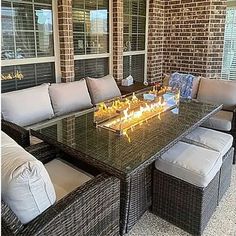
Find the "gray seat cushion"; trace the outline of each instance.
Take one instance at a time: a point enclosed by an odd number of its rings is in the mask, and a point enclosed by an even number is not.
[[[215,129],[223,131],[230,131],[232,126],[233,112],[225,111],[220,111],[217,113],[202,124],[202,126],[209,128]]]
[[[45,164],[45,166],[48,172],[54,186],[56,194],[56,197],[57,201],[61,199],[68,194],[91,179],[93,176],[89,175],[91,174],[86,173],[81,170],[76,168],[68,163],[62,160],[58,159],[55,159]]]
[[[101,78],[86,78],[87,83],[93,104],[95,105],[99,103],[116,97],[121,96],[121,93],[113,77],[114,76],[108,75]]]
[[[220,153],[212,150],[182,142],[179,142],[161,156],[155,163],[155,168],[165,173],[180,179],[196,186],[202,187],[206,187],[215,176],[220,169],[222,164],[222,159]]]
[[[234,81],[218,79],[210,79],[202,78],[200,84],[197,98],[199,101],[211,103],[216,104],[223,104],[224,108],[232,110],[236,107],[236,82]]]
[[[222,157],[227,153],[232,146],[233,142],[233,136],[219,131],[214,130],[201,127],[198,127],[184,138],[184,140],[193,144],[202,146],[216,151],[220,153]]]

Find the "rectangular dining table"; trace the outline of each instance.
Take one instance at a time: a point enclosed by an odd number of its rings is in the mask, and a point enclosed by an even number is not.
[[[77,162],[82,162],[115,176],[121,180],[121,194],[120,225],[120,231],[121,235],[129,231],[143,214],[151,205],[152,201],[151,190],[152,192],[152,170],[155,160],[193,130],[199,126],[211,116],[220,110],[223,106],[203,103],[192,100],[182,100],[178,109],[170,110],[165,112],[159,117],[157,116],[127,132],[127,135],[119,136],[108,130],[94,127],[94,112],[89,112],[81,115],[70,115],[64,118],[53,121],[46,125],[31,129],[31,134],[56,147],[72,157]]]

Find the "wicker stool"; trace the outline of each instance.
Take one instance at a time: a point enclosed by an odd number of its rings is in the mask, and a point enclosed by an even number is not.
[[[222,159],[220,153],[212,150],[182,142],[179,142],[162,156],[159,160],[156,161],[153,177],[153,204],[152,209],[153,213],[163,218],[190,233],[195,235],[199,235],[202,233],[216,208],[218,201],[219,179],[219,173],[222,163]]]
[[[220,202],[221,198],[222,198],[229,187],[231,182],[232,166],[234,153],[234,149],[232,148],[233,142],[233,136],[219,131],[214,130],[201,127],[199,127],[192,132],[183,139],[184,142],[190,143],[195,145],[200,146],[220,152],[221,156],[222,156],[223,162],[220,173],[220,178],[219,197],[218,202]]]

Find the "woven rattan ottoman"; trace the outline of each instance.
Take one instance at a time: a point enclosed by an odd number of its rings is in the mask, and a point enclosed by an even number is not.
[[[173,224],[194,235],[201,235],[215,210],[220,200],[226,191],[230,183],[231,172],[233,152],[233,149],[229,149],[231,150],[225,155],[223,164],[214,176],[214,177],[205,187],[201,187],[182,179],[176,177],[168,173],[168,174],[158,169],[154,168],[153,173],[153,199],[152,212]]]

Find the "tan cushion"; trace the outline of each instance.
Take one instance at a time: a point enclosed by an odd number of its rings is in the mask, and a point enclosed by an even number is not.
[[[93,176],[77,168],[62,160],[58,159],[55,159],[45,164],[45,166],[48,172],[54,186],[56,193],[56,195],[57,201],[61,199],[68,194],[74,190],[78,187],[82,185],[86,182],[90,180]]]
[[[87,83],[89,90],[91,96],[92,102],[94,105],[99,103],[116,97],[121,96],[120,90],[119,89],[113,77],[114,76],[108,75],[101,78],[96,78],[98,79],[92,78],[86,78]]]
[[[55,191],[49,176],[43,164],[17,144],[10,143],[6,138],[4,133],[2,131],[1,156],[1,194],[4,201],[11,209],[16,215],[20,221],[24,224],[29,222],[35,218],[52,205],[53,205],[56,199]]]
[[[49,88],[49,92],[53,107],[54,112],[56,116],[59,116],[73,112],[78,111],[92,107],[91,99],[88,90],[85,79],[81,79],[83,80],[73,82],[65,83],[52,84]]]
[[[34,87],[2,94],[1,98],[2,104],[2,114],[4,119],[11,122],[15,123],[21,126],[25,126],[29,125],[45,120],[52,118],[54,115],[50,99],[48,90],[49,84],[42,84],[42,85]]]
[[[192,184],[201,187],[206,187],[211,181],[215,176],[220,169],[222,164],[222,158],[219,152],[207,149],[197,146],[182,142],[179,142],[166,152],[155,162],[155,166],[158,170]]]
[[[217,113],[202,124],[202,126],[209,128],[215,129],[223,131],[230,131],[232,126],[233,112],[224,111],[220,111]]]
[[[200,84],[197,98],[199,101],[211,103],[216,104],[223,104],[225,109],[230,109],[232,110],[235,106],[236,108],[236,82],[234,81],[218,79],[210,79],[202,78]]]

